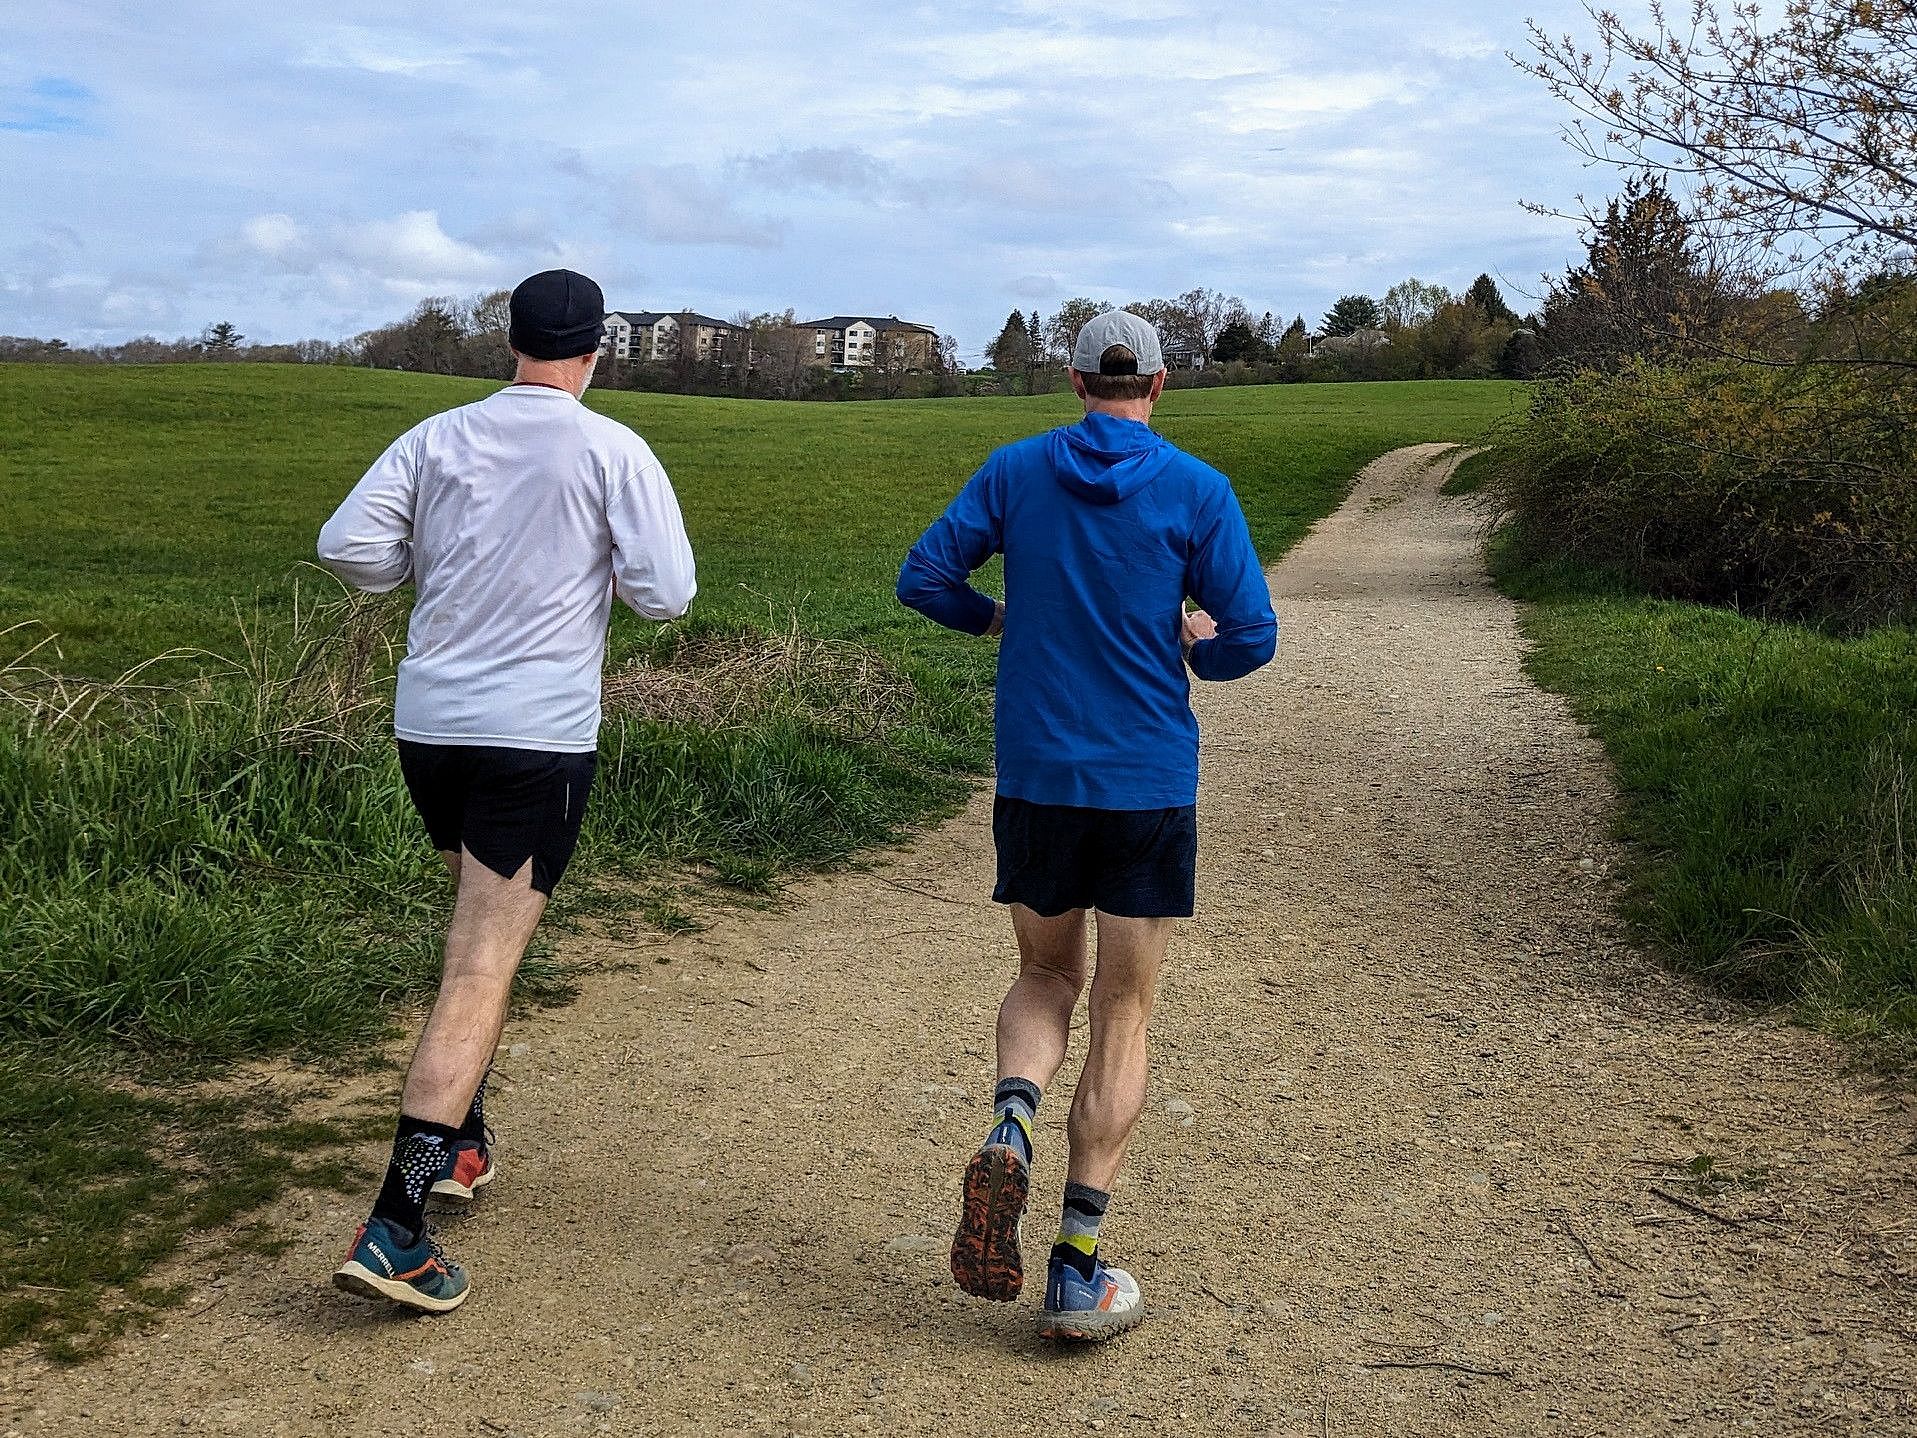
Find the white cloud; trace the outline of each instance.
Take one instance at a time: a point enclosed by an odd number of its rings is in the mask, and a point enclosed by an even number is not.
[[[331,225],[315,232],[281,211],[247,218],[224,252],[280,272],[316,276],[335,293],[347,294],[371,286],[397,297],[416,298],[435,293],[457,292],[501,282],[508,268],[499,256],[446,234],[433,210],[415,210],[388,217]]]
[[[445,234],[433,210],[414,210],[386,219],[371,220],[345,227],[339,233],[339,250],[344,257],[389,280],[431,287],[482,282],[499,274],[500,262],[488,253]]]
[[[1054,27],[1019,27],[929,36],[900,47],[950,82],[1017,81],[1056,85],[1059,81],[1091,79],[1109,83],[1120,77],[1133,96],[1142,90],[1163,90],[1168,84],[1198,83],[1267,72],[1271,67],[1272,36],[1261,30],[1238,30],[1218,37],[1152,29],[1127,32]]]
[[[1506,47],[1479,30],[1454,29],[1434,33],[1421,38],[1421,48],[1444,59],[1456,61],[1488,59],[1502,54]]]
[[[1424,87],[1401,72],[1383,70],[1309,76],[1274,76],[1228,88],[1215,103],[1200,110],[1194,118],[1204,127],[1228,135],[1294,132],[1325,121],[1355,115],[1385,104],[1409,105]]]
[[[341,25],[310,41],[301,52],[299,62],[306,67],[356,69],[379,75],[443,78],[480,78],[479,60],[499,58],[502,53],[497,47],[439,43],[393,31],[354,25]]]
[[[875,195],[893,188],[898,180],[892,168],[863,149],[853,145],[807,147],[733,157],[728,166],[731,176],[748,184],[775,190],[816,189],[826,191]]]
[[[239,238],[241,246],[265,258],[283,260],[298,254],[305,244],[304,232],[291,216],[280,212],[253,216],[242,225]]]

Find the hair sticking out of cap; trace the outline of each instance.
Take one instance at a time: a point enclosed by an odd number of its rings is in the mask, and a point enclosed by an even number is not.
[[[1098,374],[1105,376],[1136,376],[1139,371],[1138,359],[1132,348],[1118,343],[1107,348],[1101,353]]]

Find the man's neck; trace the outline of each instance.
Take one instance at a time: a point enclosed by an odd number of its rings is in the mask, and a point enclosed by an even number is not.
[[[1112,401],[1087,399],[1085,406],[1087,416],[1098,414],[1113,418],[1149,424],[1154,408],[1153,402],[1148,399],[1129,401]]]
[[[586,372],[573,364],[533,361],[521,358],[513,381],[514,385],[530,385],[559,389],[579,399],[583,394]]]

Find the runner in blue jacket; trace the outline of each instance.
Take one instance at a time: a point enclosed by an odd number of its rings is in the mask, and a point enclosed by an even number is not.
[[[1261,566],[1229,480],[1147,427],[1165,379],[1161,345],[1149,323],[1116,310],[1086,324],[1074,349],[1070,380],[1087,408],[1083,421],[997,450],[911,550],[898,579],[899,600],[949,628],[1002,639],[997,681],[996,901],[1010,905],[1022,965],[998,1015],[998,1077],[993,1130],[967,1167],[953,1273],[975,1295],[1010,1301],[1023,1287],[1018,1232],[1028,1190],[1034,1113],[1066,1054],[1072,1008],[1090,976],[1090,1053],[1072,1101],[1063,1221],[1049,1264],[1040,1331],[1057,1338],[1101,1338],[1134,1325],[1144,1314],[1138,1283],[1099,1258],[1099,1227],[1147,1091],[1146,1026],[1174,920],[1193,914],[1199,737],[1186,670],[1204,680],[1239,679],[1272,659],[1277,628]],[[995,601],[971,586],[969,576],[995,554],[1004,554],[1007,601]],[[1097,970],[1088,965],[1086,915],[1097,911]]]

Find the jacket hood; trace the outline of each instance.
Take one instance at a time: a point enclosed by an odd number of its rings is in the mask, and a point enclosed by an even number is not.
[[[1051,456],[1058,481],[1068,492],[1090,503],[1112,505],[1139,491],[1164,471],[1175,453],[1170,444],[1143,423],[1092,412],[1078,424],[1051,432]]]

